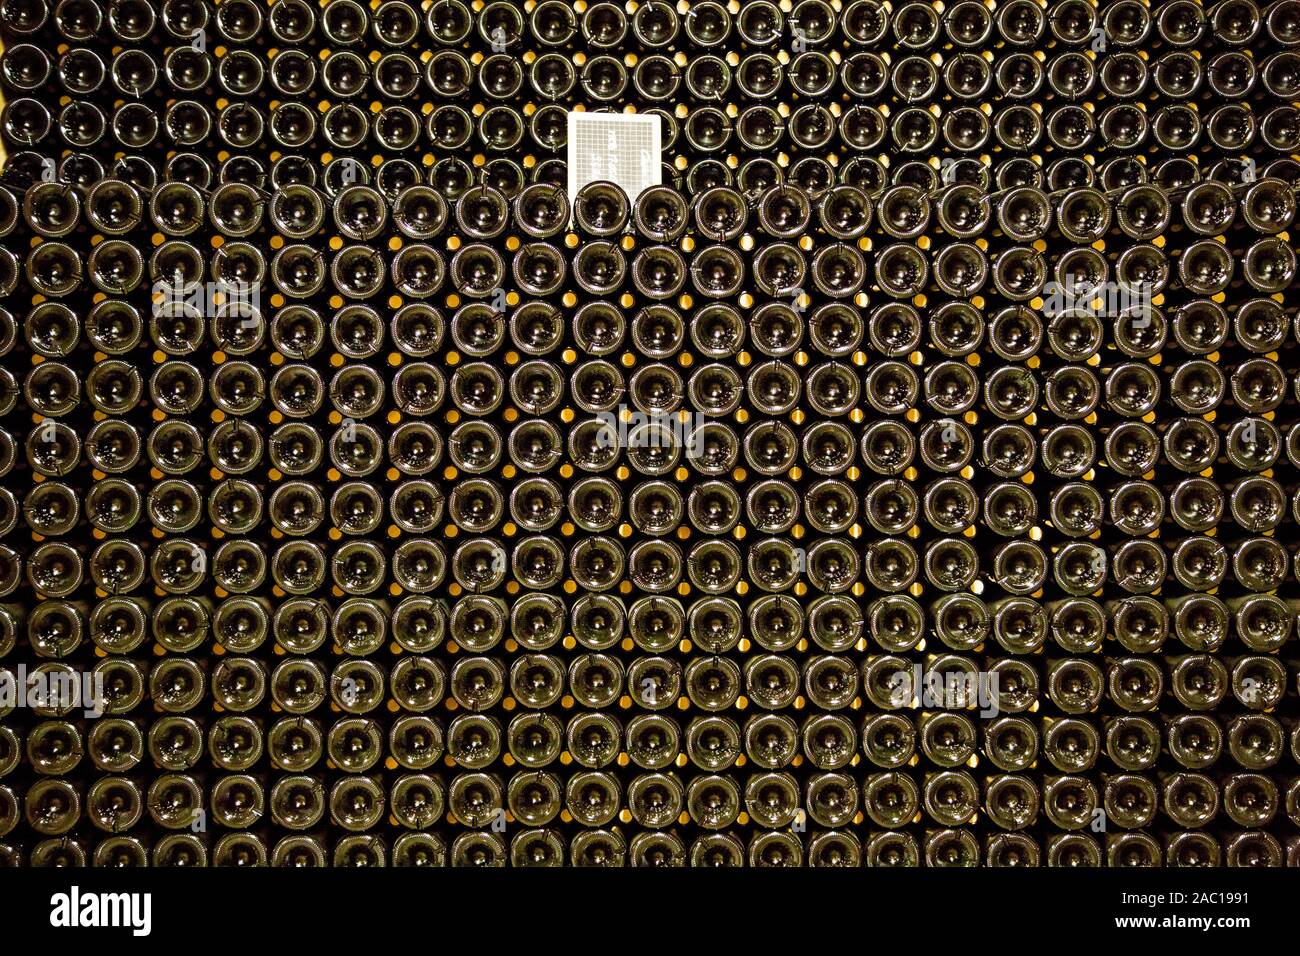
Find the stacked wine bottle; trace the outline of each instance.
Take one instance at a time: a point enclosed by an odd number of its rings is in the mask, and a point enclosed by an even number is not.
[[[0,0],[3,165],[0,184],[0,863],[13,865],[1300,866],[1300,668],[1295,533],[1300,516],[1300,338],[1294,233],[1300,169],[1300,0],[1066,0],[630,2],[407,0]],[[660,183],[632,196],[607,180],[567,189],[569,112],[652,114],[661,125]]]

